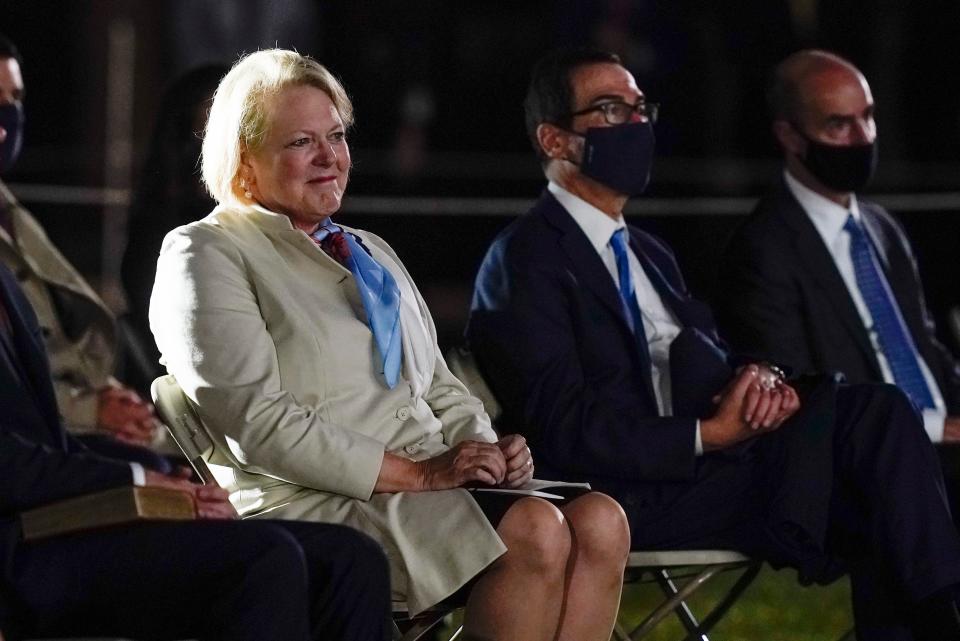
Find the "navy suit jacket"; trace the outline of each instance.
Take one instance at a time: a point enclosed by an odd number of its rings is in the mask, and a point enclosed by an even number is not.
[[[882,374],[864,324],[832,258],[811,220],[782,180],[759,203],[731,240],[722,262],[717,312],[724,335],[735,348],[760,354],[769,359],[784,362],[801,371],[842,371],[850,383],[883,382]],[[887,280],[920,354],[929,366],[951,414],[960,413],[960,370],[950,352],[936,339],[934,324],[926,307],[916,263],[904,231],[889,213],[877,205],[860,200],[859,207],[865,227],[878,251]]]
[[[14,342],[21,368],[20,373],[14,373],[0,360],[0,625],[4,618],[4,603],[11,600],[10,595],[4,595],[7,574],[20,538],[19,526],[15,516],[19,511],[68,497],[131,483],[132,475],[129,464],[100,457],[90,453],[65,432],[60,421],[41,332],[34,313],[11,273],[5,266],[0,265],[0,298],[11,322]]]
[[[647,349],[639,345],[628,324],[617,287],[598,254],[574,220],[549,192],[545,191],[531,211],[504,230],[492,244],[478,274],[467,335],[479,365],[504,408],[503,425],[524,432],[537,456],[538,476],[587,480],[603,488],[616,479],[635,486],[637,481],[672,482],[693,480],[696,471],[695,432],[697,419],[702,417],[702,402],[720,389],[730,377],[730,358],[717,335],[709,307],[690,298],[671,250],[655,236],[630,227],[630,244],[657,291],[685,328],[675,344],[698,345],[682,355],[671,353],[675,416],[661,418],[654,395]],[[700,402],[677,402],[690,387],[699,388]]]

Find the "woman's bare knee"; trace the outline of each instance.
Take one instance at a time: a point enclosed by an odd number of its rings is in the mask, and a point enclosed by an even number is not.
[[[573,540],[577,555],[596,562],[603,562],[624,565],[629,554],[630,538],[629,524],[623,509],[615,500],[604,494],[592,492],[578,498],[561,508],[574,533]]]
[[[538,498],[528,497],[517,501],[506,513],[497,529],[508,549],[507,557],[510,562],[526,566],[538,573],[563,572],[570,554],[571,546],[570,531],[560,510],[548,502]]]

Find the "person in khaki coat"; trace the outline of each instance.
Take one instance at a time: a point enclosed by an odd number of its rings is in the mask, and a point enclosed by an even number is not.
[[[476,639],[608,639],[614,623],[629,537],[622,509],[609,497],[587,492],[553,504],[541,498],[469,493],[463,486],[517,488],[532,479],[533,461],[521,436],[497,437],[481,405],[449,371],[437,347],[434,325],[422,298],[396,254],[377,235],[333,224],[329,217],[339,209],[351,163],[345,133],[352,121],[352,107],[340,83],[319,63],[291,51],[269,50],[246,56],[225,76],[216,92],[203,142],[203,175],[218,206],[207,218],[172,231],[163,242],[151,304],[150,324],[168,371],[175,376],[215,439],[211,460],[241,515],[343,523],[364,531],[382,544],[391,563],[393,597],[416,613],[448,597],[468,594],[465,636]]]
[[[160,471],[169,471],[170,463],[140,446],[162,447],[163,433],[150,405],[133,390],[113,378],[118,348],[117,324],[114,316],[84,279],[54,245],[37,220],[17,200],[7,187],[0,181],[0,261],[13,271],[38,317],[43,330],[59,407],[67,429],[100,453],[136,460]],[[0,148],[0,174],[14,167],[22,146],[24,116],[23,99],[25,89],[21,73],[20,56],[12,42],[0,34],[0,123],[8,133]]]

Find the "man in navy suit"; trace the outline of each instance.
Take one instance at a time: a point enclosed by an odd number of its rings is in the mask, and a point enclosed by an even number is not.
[[[629,197],[645,190],[653,152],[653,124],[657,113],[615,55],[578,49],[550,54],[535,66],[526,102],[526,126],[550,183],[537,204],[496,238],[480,269],[467,334],[481,368],[504,407],[504,422],[526,434],[543,476],[588,482],[621,501],[630,521],[634,549],[728,547],[798,569],[802,580],[828,581],[847,569],[851,574],[858,638],[863,640],[960,638],[954,590],[960,579],[960,541],[945,504],[934,453],[910,402],[894,386],[841,386],[832,379],[804,379],[790,386],[776,366],[736,360],[718,337],[709,308],[690,298],[670,249],[660,239],[624,224],[622,210]]]
[[[9,269],[0,264],[0,639],[106,635],[150,639],[273,640],[344,639],[385,641],[389,636],[389,587],[387,562],[376,543],[352,529],[333,525],[280,522],[237,522],[225,491],[215,486],[196,486],[183,479],[143,469],[140,465],[95,455],[62,429],[38,322]],[[68,497],[131,484],[178,489],[194,495],[201,522],[144,524],[56,537],[36,542],[23,542],[16,513]]]

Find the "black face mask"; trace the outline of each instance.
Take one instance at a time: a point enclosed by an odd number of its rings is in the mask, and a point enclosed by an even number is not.
[[[23,139],[23,130],[25,118],[22,104],[18,102],[0,106],[0,127],[6,131],[6,137],[0,144],[0,174],[9,170],[15,163],[21,151]]]
[[[847,146],[841,145],[831,145],[812,140],[794,127],[807,142],[807,152],[800,159],[803,164],[823,185],[837,192],[855,192],[864,188],[873,176],[878,161],[877,143],[876,139],[871,143]]]
[[[584,135],[583,155],[580,167],[583,174],[620,193],[629,196],[642,195],[648,184],[652,165],[655,139],[651,122],[637,122],[607,127],[590,127]]]

